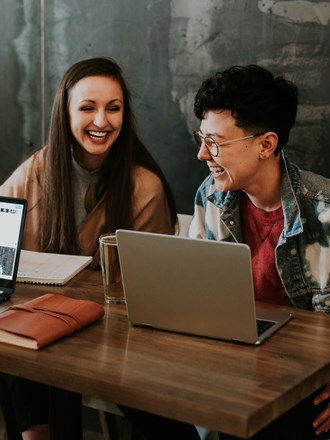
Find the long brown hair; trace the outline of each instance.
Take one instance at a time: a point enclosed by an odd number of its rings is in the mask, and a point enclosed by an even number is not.
[[[93,58],[78,62],[69,68],[63,77],[58,87],[54,100],[51,116],[45,163],[45,172],[43,184],[43,192],[41,204],[41,250],[50,252],[75,253],[80,253],[77,229],[75,219],[71,171],[72,167],[71,146],[74,140],[70,128],[68,113],[68,99],[70,91],[77,82],[86,77],[93,76],[109,76],[118,82],[122,89],[124,101],[124,110],[123,123],[120,134],[112,146],[101,167],[98,188],[100,196],[105,195],[106,203],[106,218],[105,231],[114,231],[119,228],[130,229],[132,220],[132,195],[133,191],[132,172],[133,165],[141,165],[153,172],[161,179],[167,199],[173,227],[177,218],[174,197],[161,169],[138,137],[135,126],[135,122],[131,107],[131,94],[122,75],[122,71],[115,61],[109,58]],[[111,192],[109,188],[117,188]]]

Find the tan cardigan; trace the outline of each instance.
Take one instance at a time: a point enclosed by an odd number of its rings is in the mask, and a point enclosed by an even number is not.
[[[23,249],[40,251],[38,237],[40,226],[40,201],[42,194],[40,183],[44,167],[44,148],[36,152],[16,169],[13,173],[0,187],[0,194],[8,196],[28,199],[28,207],[23,242]],[[158,176],[143,167],[137,166],[134,170],[133,219],[132,229],[137,230],[169,234],[173,234],[174,230],[171,225],[168,205],[162,184]],[[104,230],[105,218],[105,201],[103,197],[80,225],[78,232],[82,254],[95,256],[98,252],[98,238]]]

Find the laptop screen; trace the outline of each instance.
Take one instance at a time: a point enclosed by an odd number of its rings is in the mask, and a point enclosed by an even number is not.
[[[10,294],[12,294],[15,288],[19,259],[26,215],[27,201],[22,199],[0,196],[0,302],[8,299]]]

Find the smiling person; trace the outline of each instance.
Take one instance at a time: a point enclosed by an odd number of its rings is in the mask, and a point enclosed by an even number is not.
[[[28,199],[28,209],[22,249],[48,252],[89,255],[94,256],[93,265],[99,268],[99,236],[106,232],[113,232],[119,228],[174,234],[177,216],[174,199],[170,188],[161,170],[137,135],[130,100],[130,94],[120,67],[110,58],[95,58],[78,62],[68,69],[61,80],[54,99],[47,145],[28,158],[0,187],[0,194]],[[47,440],[49,436],[48,415],[48,389],[43,385],[1,374],[0,387],[1,405],[12,430],[17,431],[17,437],[26,440]]]
[[[295,85],[282,77],[275,77],[271,72],[257,65],[234,66],[205,80],[196,94],[194,105],[195,116],[200,120],[200,128],[194,135],[198,148],[198,158],[208,166],[210,173],[196,192],[194,214],[188,235],[193,238],[246,243],[251,248],[253,274],[256,300],[300,308],[321,313],[330,313],[330,180],[310,172],[301,170],[288,159],[283,151],[296,118],[298,90]],[[253,440],[308,440],[320,438],[329,438],[330,420],[330,383],[324,386],[253,437]],[[176,422],[127,409],[125,414],[143,434],[145,439],[164,439],[175,438]],[[187,439],[198,439],[197,431],[190,426],[181,426],[181,437]],[[220,440],[235,439],[224,434],[218,434]]]
[[[174,199],[170,188],[161,170],[137,135],[130,100],[130,94],[120,68],[113,60],[106,58],[96,58],[80,61],[69,68],[61,80],[54,99],[47,145],[35,153],[20,166],[0,187],[0,194],[26,198],[29,202],[23,244],[23,249],[52,252],[89,255],[97,256],[99,235],[121,228],[173,234],[176,221],[176,212]]]
[[[289,160],[283,151],[296,117],[298,92],[295,85],[281,76],[276,77],[269,71],[259,66],[234,66],[204,81],[195,97],[194,110],[196,116],[201,122],[199,131],[194,133],[198,148],[198,158],[208,166],[210,174],[201,185],[196,194],[194,215],[189,233],[191,237],[247,243],[251,249],[253,274],[256,300],[289,306],[319,312],[330,313],[330,180],[310,172],[302,171]],[[327,438],[326,431],[330,429],[330,383],[258,434],[255,439],[298,439]],[[221,435],[221,440],[228,437]]]
[[[251,249],[256,300],[330,313],[330,180],[310,172],[303,171],[289,161],[283,151],[296,117],[298,92],[296,86],[282,77],[274,77],[272,73],[261,67],[251,66],[235,66],[205,81],[196,95],[194,108],[195,114],[201,121],[200,130],[194,134],[198,149],[198,158],[208,166],[210,174],[201,185],[196,194],[194,216],[189,233],[190,237],[242,242],[247,243]]]

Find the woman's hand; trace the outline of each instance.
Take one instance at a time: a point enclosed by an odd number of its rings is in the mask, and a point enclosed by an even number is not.
[[[322,401],[329,400],[328,404],[324,410],[318,416],[313,423],[313,426],[315,430],[316,435],[320,435],[321,433],[326,432],[330,429],[330,382],[329,382],[322,391],[321,393],[316,396],[313,402],[315,406],[316,405],[320,404]]]

